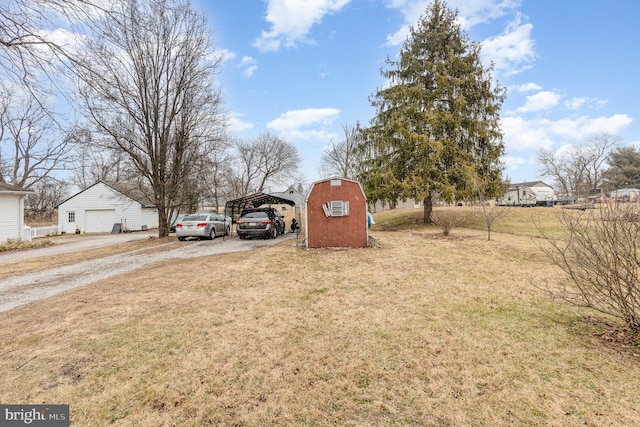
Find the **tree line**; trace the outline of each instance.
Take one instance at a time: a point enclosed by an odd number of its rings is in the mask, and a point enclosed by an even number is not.
[[[252,140],[238,140],[228,133],[221,89],[214,79],[223,58],[216,53],[205,15],[194,8],[189,0],[123,0],[110,3],[108,7],[97,1],[45,0],[37,5],[25,0],[16,0],[0,7],[0,43],[2,96],[0,100],[0,180],[37,193],[27,201],[30,208],[46,209],[62,201],[71,185],[81,189],[101,180],[126,182],[146,191],[158,210],[160,237],[168,234],[170,220],[178,210],[193,210],[203,204],[218,206],[221,201],[263,190],[270,185],[296,182],[300,157],[296,147],[282,138],[265,132]],[[66,44],[43,35],[41,25],[55,27],[51,17],[65,17],[69,28]],[[66,113],[75,117],[71,124],[50,100],[54,96],[70,106]],[[70,179],[61,171],[72,171]]]
[[[213,205],[279,184],[301,182],[298,175],[299,153],[294,145],[268,132],[248,141],[235,139],[228,131],[222,90],[214,79],[223,59],[216,53],[205,15],[194,8],[189,0],[118,0],[106,6],[100,1],[44,0],[36,5],[26,0],[13,0],[0,7],[0,143],[0,180],[36,192],[29,200],[30,207],[43,210],[62,200],[71,185],[82,189],[100,180],[129,182],[147,191],[159,211],[160,236],[168,235],[170,218],[180,209],[191,209],[203,203]],[[343,125],[343,139],[330,142],[322,157],[320,173],[325,176],[341,176],[361,181],[370,202],[384,201],[393,205],[397,200],[410,198],[424,202],[424,222],[430,222],[434,198],[449,202],[495,197],[504,192],[503,136],[500,126],[500,110],[507,92],[493,76],[493,68],[483,66],[480,57],[481,47],[460,28],[457,11],[451,11],[443,0],[434,0],[410,31],[396,59],[388,59],[381,73],[387,84],[373,92],[368,100],[377,112],[368,124]],[[629,183],[637,165],[626,164],[636,152],[616,150],[617,137],[602,135],[564,159],[542,150],[538,156],[545,174],[568,194],[582,195],[603,184]],[[43,35],[42,27],[53,20],[64,16],[70,29],[65,43]],[[61,171],[71,170],[72,178],[61,178]],[[62,98],[67,109],[58,108]]]

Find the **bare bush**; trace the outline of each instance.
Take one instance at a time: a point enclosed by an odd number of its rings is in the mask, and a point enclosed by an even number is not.
[[[432,223],[438,227],[442,232],[447,237],[454,228],[462,226],[466,221],[466,216],[464,213],[455,211],[453,210],[448,209],[444,210],[434,210],[431,214],[431,219]]]
[[[622,319],[631,329],[640,330],[640,284],[638,277],[640,270],[639,248],[640,240],[640,204],[606,204],[597,209],[580,212],[564,210],[558,217],[564,234],[558,240],[544,234],[540,248],[564,273],[563,277],[554,283],[547,282],[541,287],[554,297],[567,301],[577,306],[586,307]]]

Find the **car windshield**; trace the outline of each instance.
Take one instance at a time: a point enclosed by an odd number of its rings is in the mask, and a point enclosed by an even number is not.
[[[188,214],[180,214],[174,219],[173,223],[175,223],[184,219],[187,215]]]
[[[184,217],[183,221],[203,221],[207,219],[207,215],[188,215]]]
[[[262,219],[264,218],[268,218],[268,216],[266,212],[248,212],[250,213],[245,213],[242,218],[258,218]]]

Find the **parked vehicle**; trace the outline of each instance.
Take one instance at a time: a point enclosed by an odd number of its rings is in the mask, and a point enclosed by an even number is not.
[[[275,238],[280,234],[284,234],[285,230],[285,223],[283,218],[279,211],[273,208],[255,208],[253,209],[246,209],[241,212],[240,216],[236,222],[236,232],[241,239],[249,237],[254,237]]]
[[[172,222],[170,226],[170,231],[171,233],[175,233],[176,229],[176,223],[180,222],[189,214],[178,214]]]
[[[204,209],[206,210],[199,210],[195,213],[198,214],[202,214],[219,213],[215,210],[209,209]],[[229,231],[232,223],[232,218],[229,216],[223,214],[219,214],[226,221],[227,225],[229,225]],[[229,234],[231,233],[226,233]]]
[[[208,214],[194,214],[185,216],[181,221],[176,223],[176,230],[175,232],[179,240],[184,240],[189,237],[195,237],[199,239],[205,238],[212,239],[216,237],[230,234],[230,224],[226,223],[223,216],[216,213],[212,213]]]

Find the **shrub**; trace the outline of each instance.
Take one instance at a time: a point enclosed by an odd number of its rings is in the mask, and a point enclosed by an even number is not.
[[[564,277],[555,283],[546,283],[541,287],[553,296],[567,301],[575,305],[589,308],[621,319],[632,329],[640,331],[640,285],[638,281],[640,270],[640,204],[606,204],[597,209],[592,209],[582,212],[563,210],[559,217],[563,233],[562,238],[554,239],[543,234],[541,249],[564,273]]]
[[[431,214],[431,220],[433,224],[440,228],[444,235],[448,236],[453,229],[461,226],[465,223],[466,219],[466,214],[461,212],[456,211],[451,209],[447,209],[443,210],[434,210]]]

